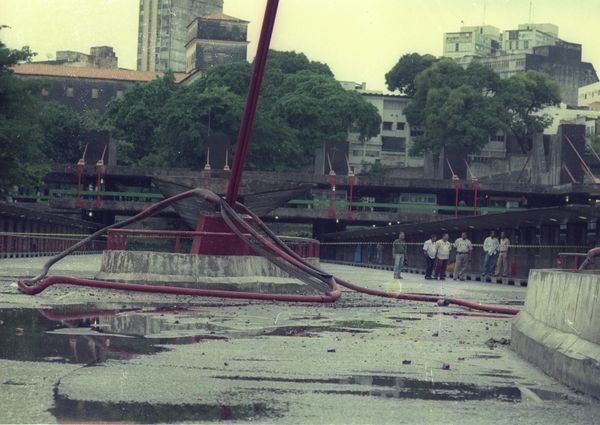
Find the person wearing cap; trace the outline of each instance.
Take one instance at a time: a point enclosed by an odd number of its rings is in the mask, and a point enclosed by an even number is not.
[[[430,238],[424,242],[423,251],[426,263],[425,277],[426,281],[432,279],[432,275],[434,268],[436,258],[437,250],[436,242],[437,238],[436,234],[432,234]]]
[[[461,281],[465,279],[464,276],[470,257],[472,250],[472,245],[471,241],[467,237],[467,233],[463,232],[460,237],[454,243],[454,247],[456,250],[456,255],[454,272],[453,276],[454,280],[460,279]]]

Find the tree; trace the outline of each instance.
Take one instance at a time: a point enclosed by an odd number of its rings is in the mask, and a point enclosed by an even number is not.
[[[560,90],[558,85],[541,72],[529,71],[517,74],[503,81],[500,96],[505,107],[510,113],[508,127],[521,147],[523,153],[528,153],[532,148],[533,135],[541,132],[552,123],[552,117],[545,113],[540,112],[546,107],[560,104]]]
[[[558,86],[544,74],[531,71],[519,74],[503,80],[489,68],[474,61],[464,68],[451,59],[440,59],[416,76],[413,100],[404,111],[411,126],[425,127],[426,131],[425,135],[416,139],[412,149],[413,153],[431,152],[435,153],[440,152],[442,148],[455,149],[467,153],[478,153],[498,131],[511,132],[518,140],[524,153],[531,150],[532,135],[541,131],[551,122],[548,116],[539,112],[545,107],[556,104],[559,100]]]
[[[18,79],[13,75],[12,67],[18,63],[30,60],[33,54],[27,46],[20,49],[10,49],[0,41],[0,195],[10,192],[15,185],[28,188],[32,188],[39,184],[48,167],[40,150],[41,138],[41,133],[36,123],[37,116],[36,112],[38,105],[37,96],[43,85],[38,81],[26,81]]]
[[[135,151],[132,159],[135,163],[147,156],[154,154],[158,151],[156,132],[164,115],[164,108],[166,103],[182,89],[176,85],[173,73],[167,72],[164,76],[147,83],[137,83],[125,91],[122,97],[115,98],[108,103],[105,115],[106,123],[112,130],[116,139],[125,141],[133,146]]]
[[[412,97],[415,93],[415,80],[418,74],[428,68],[438,60],[435,57],[429,54],[421,55],[417,53],[413,53],[403,55],[389,72],[385,74],[385,78],[387,86],[390,91],[399,90],[404,94]]]
[[[363,140],[375,135],[379,132],[380,118],[376,108],[367,102],[357,93],[344,90],[334,78],[328,66],[318,62],[310,61],[303,53],[270,51],[268,59],[249,150],[247,165],[248,169],[275,170],[297,169],[311,165],[315,148],[321,146],[324,142],[346,140],[349,125],[357,126]],[[239,127],[252,67],[249,63],[239,62],[211,68],[204,76],[188,86],[174,85],[170,77],[135,86],[125,92],[123,98],[112,101],[107,110],[107,122],[114,126],[115,136],[127,145],[135,147],[134,164],[198,167],[205,159],[207,135],[211,132],[225,133],[235,140]]]
[[[437,153],[443,148],[457,149],[461,151],[477,153],[489,142],[489,137],[505,127],[506,117],[502,104],[496,94],[501,84],[500,78],[492,70],[476,63],[472,63],[465,69],[451,59],[441,59],[417,76],[415,82],[416,88],[413,102],[406,108],[405,113],[411,126],[426,127],[425,135],[416,139],[412,149],[415,154],[427,151]]]

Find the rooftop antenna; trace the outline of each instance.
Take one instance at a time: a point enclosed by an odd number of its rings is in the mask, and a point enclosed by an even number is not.
[[[483,24],[481,24],[485,26],[486,16],[486,0],[484,0],[483,3]]]
[[[529,24],[529,28],[530,30],[533,23],[533,4],[532,0],[530,0],[529,5],[529,21],[528,19]]]

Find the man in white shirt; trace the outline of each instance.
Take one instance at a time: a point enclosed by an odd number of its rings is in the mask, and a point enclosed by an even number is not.
[[[485,239],[483,245],[483,249],[485,253],[484,261],[483,262],[481,276],[491,276],[494,274],[496,263],[499,244],[498,240],[495,235],[495,231],[491,231],[489,236]]]
[[[510,242],[505,232],[501,232],[498,250],[498,257],[496,265],[496,271],[495,276],[497,276],[501,273],[503,277],[506,277],[508,273],[508,251],[510,244]]]
[[[464,276],[470,257],[472,249],[472,245],[471,241],[467,237],[467,233],[463,232],[460,238],[457,239],[454,244],[454,248],[456,249],[456,255],[454,272],[453,276],[454,280],[465,280]]]
[[[435,234],[432,234],[430,238],[424,242],[423,249],[426,264],[425,279],[428,280],[432,279],[432,274],[434,267],[436,257],[437,249],[436,243],[437,237]]]
[[[451,248],[452,244],[448,241],[449,237],[448,233],[444,233],[441,240],[436,241],[436,261],[435,274],[434,279],[445,280],[447,266]]]

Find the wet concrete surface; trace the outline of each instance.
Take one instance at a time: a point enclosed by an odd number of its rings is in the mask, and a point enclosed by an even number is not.
[[[466,309],[375,298],[345,291],[340,301],[332,305],[274,303],[115,292],[105,290],[56,286],[34,297],[19,294],[14,284],[16,278],[34,275],[44,259],[0,260],[0,423],[129,422],[135,423],[245,421],[264,423],[535,423],[600,423],[600,403],[575,392],[553,380],[512,352],[506,339],[510,334],[510,318],[473,315]],[[425,281],[416,275],[394,282],[389,272],[323,264],[326,270],[361,285],[392,291],[443,294],[491,304],[520,306],[527,288],[486,283]],[[99,256],[83,256],[62,261],[55,273],[89,277],[99,269]]]

